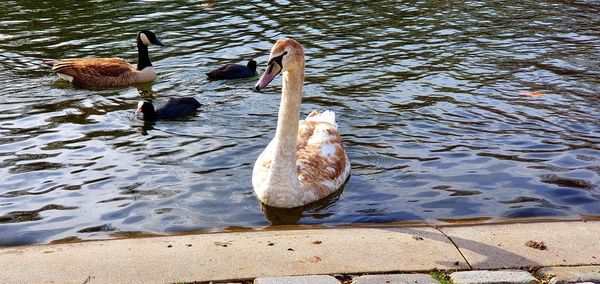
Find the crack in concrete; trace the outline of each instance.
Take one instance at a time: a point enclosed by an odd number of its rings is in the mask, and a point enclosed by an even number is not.
[[[83,284],[87,284],[94,278],[96,278],[92,276],[88,276],[82,283]]]
[[[473,267],[469,262],[466,257],[451,237],[449,236],[444,232],[437,226],[429,226],[434,229],[435,229],[445,236],[452,244],[457,250],[469,267],[470,270],[473,270]]]

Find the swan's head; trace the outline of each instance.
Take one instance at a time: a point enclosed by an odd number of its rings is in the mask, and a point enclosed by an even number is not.
[[[298,72],[304,75],[304,66],[305,62],[304,57],[304,49],[298,42],[292,39],[284,39],[279,41],[272,47],[267,67],[260,79],[257,83],[254,88],[257,92],[265,88],[279,73],[292,72]]]
[[[147,46],[151,44],[159,45],[160,46],[165,46],[162,42],[158,40],[156,36],[152,31],[147,30],[143,30],[138,33],[137,39],[138,43],[142,43]]]

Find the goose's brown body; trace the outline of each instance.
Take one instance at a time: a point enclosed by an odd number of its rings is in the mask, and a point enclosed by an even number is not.
[[[119,87],[126,86],[137,83],[144,83],[153,81],[157,76],[152,66],[147,67],[141,70],[137,70],[136,67],[130,64],[124,60],[119,58],[84,58],[82,59],[77,59],[55,60],[51,62],[53,66],[52,71],[58,74],[62,74],[61,78],[66,78],[74,84],[83,87]]]
[[[46,60],[44,63],[53,67],[52,71],[56,73],[60,78],[67,80],[75,85],[82,87],[121,87],[133,84],[151,82],[157,77],[148,55],[148,45],[153,44],[163,46],[163,43],[158,40],[153,32],[147,30],[139,31],[136,39],[138,52],[138,62],[137,67],[120,58],[79,58],[59,60]]]

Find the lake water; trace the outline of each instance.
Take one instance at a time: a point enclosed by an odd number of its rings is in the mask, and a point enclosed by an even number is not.
[[[43,243],[64,239],[90,239],[150,233],[154,234],[264,227],[279,224],[321,224],[332,226],[345,224],[478,218],[482,220],[527,217],[566,218],[600,214],[600,4],[596,1],[484,1],[447,2],[441,1],[257,1],[253,3],[176,1],[18,1],[4,0],[0,18],[0,245]],[[263,71],[273,42],[291,36],[305,45],[307,60],[302,116],[317,108],[335,110],[354,172],[342,194],[306,210],[263,212],[252,191],[251,176],[254,160],[274,135],[281,87],[280,77],[260,94],[250,90],[258,78],[224,82],[208,82],[203,74],[223,64],[244,62],[254,57]],[[41,61],[46,58],[95,57],[122,57],[134,63],[137,59],[134,37],[142,29],[153,30],[167,47],[150,46],[150,55],[159,77],[153,84],[119,89],[83,90],[57,79]],[[145,124],[132,115],[141,97],[159,103],[165,98],[192,95],[204,105],[196,115],[182,120]]]

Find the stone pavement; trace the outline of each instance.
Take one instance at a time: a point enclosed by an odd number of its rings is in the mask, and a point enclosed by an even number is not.
[[[571,283],[586,284],[596,284],[600,283],[600,266],[583,266],[579,267],[548,267],[540,269],[537,273],[538,278],[526,271],[511,269],[491,271],[487,270],[460,271],[446,275],[440,281],[439,277],[435,278],[428,274],[418,273],[392,274],[371,275],[357,276],[351,277],[344,282],[337,279],[332,276],[326,275],[296,276],[272,277],[258,278],[254,280],[254,284],[306,284],[313,283],[336,284],[346,283],[361,284],[380,284],[384,283],[405,284],[437,284],[441,281],[452,281],[445,283],[466,284],[527,284],[538,283],[561,284]],[[439,271],[435,274],[439,276]]]
[[[526,279],[545,283],[600,282],[598,266],[600,262],[600,221],[573,221],[449,226],[395,226],[387,225],[345,228],[288,230],[263,230],[243,232],[171,236],[0,248],[0,283],[165,283],[204,282],[309,283],[295,281],[304,279],[312,283],[325,283],[329,281],[361,283],[436,283],[441,275],[458,283],[525,283]],[[443,271],[435,280],[429,275],[429,271]],[[476,273],[489,273],[501,278],[489,278]],[[478,282],[463,277],[474,274]],[[339,281],[330,275],[344,275]],[[327,280],[309,280],[317,276]],[[524,269],[538,272],[532,275]],[[511,272],[504,269],[520,269]],[[307,275],[311,277],[294,278]]]
[[[553,284],[558,283],[569,283],[586,282],[591,283],[600,284],[600,266],[578,266],[574,267],[546,267],[541,269],[537,272],[539,276],[543,278],[550,279],[549,283]]]
[[[526,271],[518,270],[503,270],[493,271],[485,270],[483,271],[465,271],[455,272],[449,275],[453,283],[460,284],[492,283],[505,283],[526,284],[538,282],[536,278]]]

